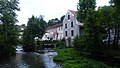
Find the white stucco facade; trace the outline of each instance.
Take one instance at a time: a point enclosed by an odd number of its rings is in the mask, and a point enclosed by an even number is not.
[[[79,37],[80,33],[80,26],[83,26],[83,24],[77,21],[76,16],[76,11],[69,10],[65,16],[64,20],[63,21],[63,35],[67,40],[68,37],[73,38],[77,36],[78,35]],[[65,31],[66,32],[67,30],[67,37],[66,35]],[[73,35],[72,35],[71,31],[72,32],[73,29]],[[69,17],[69,18],[68,19],[68,17]],[[73,24],[72,25],[72,23],[73,23]],[[66,26],[67,26],[67,27],[66,28]]]
[[[59,23],[59,24],[54,25],[50,27],[48,27],[46,32],[50,34],[50,38],[52,38],[52,40],[59,40],[63,39],[63,23]]]
[[[71,41],[70,42],[74,41],[73,40],[76,36],[80,36],[81,32],[81,27],[83,27],[83,23],[78,22],[76,18],[76,11],[68,10],[63,21],[63,35],[65,39],[69,39],[70,37]],[[83,32],[83,31],[82,30],[82,32]]]

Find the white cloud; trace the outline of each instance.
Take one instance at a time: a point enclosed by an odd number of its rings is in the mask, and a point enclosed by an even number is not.
[[[100,6],[109,5],[109,1],[111,0],[96,0],[97,4],[97,6]]]
[[[20,1],[20,5],[19,5],[21,9],[22,10],[16,13],[18,13],[18,17],[19,23],[17,24],[26,24],[28,20],[28,18],[29,18],[33,15],[37,16],[41,15],[41,14],[45,16],[44,20],[45,19],[47,21],[54,18],[60,18],[61,16],[66,14],[67,10],[77,10],[77,4],[79,0],[18,0]],[[102,5],[107,4],[105,3],[109,1],[106,0],[97,0],[98,5]],[[102,2],[103,1],[105,2]]]

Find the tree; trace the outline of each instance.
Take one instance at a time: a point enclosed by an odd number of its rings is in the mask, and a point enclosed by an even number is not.
[[[65,15],[63,15],[60,19],[60,20],[62,23],[65,17]]]
[[[98,21],[97,16],[98,16],[96,11],[95,11],[91,9],[90,9],[88,13],[88,15],[85,21],[84,27],[85,29],[84,30],[84,34],[85,48],[86,53],[87,52],[94,53],[98,53],[102,52],[103,48],[104,50],[102,43],[101,37],[101,33],[99,32],[100,30],[99,26],[100,27],[98,23],[97,25],[97,19]]]
[[[114,5],[113,0],[110,0],[109,3],[111,6]]]
[[[32,16],[33,17],[29,18],[29,22],[28,20],[27,26],[24,31],[23,38],[24,50],[27,51],[34,51],[35,47],[35,42],[34,44],[35,37],[42,38],[43,34],[45,33],[45,29],[46,23],[41,15],[39,18]]]
[[[99,32],[100,28],[100,26],[98,22],[99,22],[98,19],[99,15],[98,17],[98,13],[99,12],[95,11],[96,0],[79,0],[78,6],[78,10],[77,17],[78,21],[82,22],[83,24],[84,22],[84,35],[79,38],[81,39],[77,39],[80,41],[78,41],[79,45],[78,43],[77,47],[82,47],[78,49],[80,49],[85,52],[94,53],[99,53],[103,50],[101,49],[104,49],[102,43],[101,36],[101,32]]]
[[[116,11],[115,15],[116,13],[115,21],[115,25],[116,29],[115,27],[115,34],[116,32],[115,36],[114,41],[114,46],[115,44],[117,48],[118,46],[119,36],[120,32],[119,34],[120,24],[119,22],[120,18],[120,0],[113,0],[111,1],[115,4],[113,5]],[[116,37],[117,34],[117,39]]]
[[[96,3],[96,0],[79,0],[79,2],[77,8],[78,9],[77,16],[77,20],[82,23],[84,23],[85,19],[87,16],[87,12],[89,8],[94,9],[95,9],[96,5],[95,7]]]
[[[101,28],[102,34],[104,35],[108,35],[108,46],[110,46],[111,38],[111,31],[110,33],[111,30],[117,28],[114,26],[115,22],[114,21],[115,17],[114,19],[115,15],[115,11],[113,7],[111,6],[104,6],[100,8],[99,8],[97,12],[98,12],[99,16],[98,19],[99,17],[99,24]]]
[[[16,17],[17,17],[16,11],[19,11],[20,10],[18,6],[19,3],[18,0],[0,0],[0,57],[10,57],[14,55],[15,55],[15,45],[17,45],[18,39],[18,35],[17,26],[16,28],[15,24],[17,21]]]
[[[56,19],[52,19],[48,21],[47,26],[47,27],[55,25],[61,22],[60,21],[58,18],[54,18]]]

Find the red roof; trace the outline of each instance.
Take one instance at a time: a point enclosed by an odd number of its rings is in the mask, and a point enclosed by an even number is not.
[[[63,23],[59,23],[59,24],[54,25],[50,27],[47,27],[47,30],[55,28],[62,26],[63,26]]]
[[[76,16],[77,16],[77,11],[69,10],[70,12]]]

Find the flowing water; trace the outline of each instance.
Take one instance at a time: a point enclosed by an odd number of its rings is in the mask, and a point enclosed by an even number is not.
[[[22,51],[18,49],[16,53],[16,57],[9,59],[11,60],[3,61],[4,62],[0,61],[0,68],[63,68],[58,64],[56,64],[53,60],[53,58],[56,54],[57,56],[57,53],[52,51],[53,52],[45,50],[45,53],[42,54],[34,52],[22,52]]]

